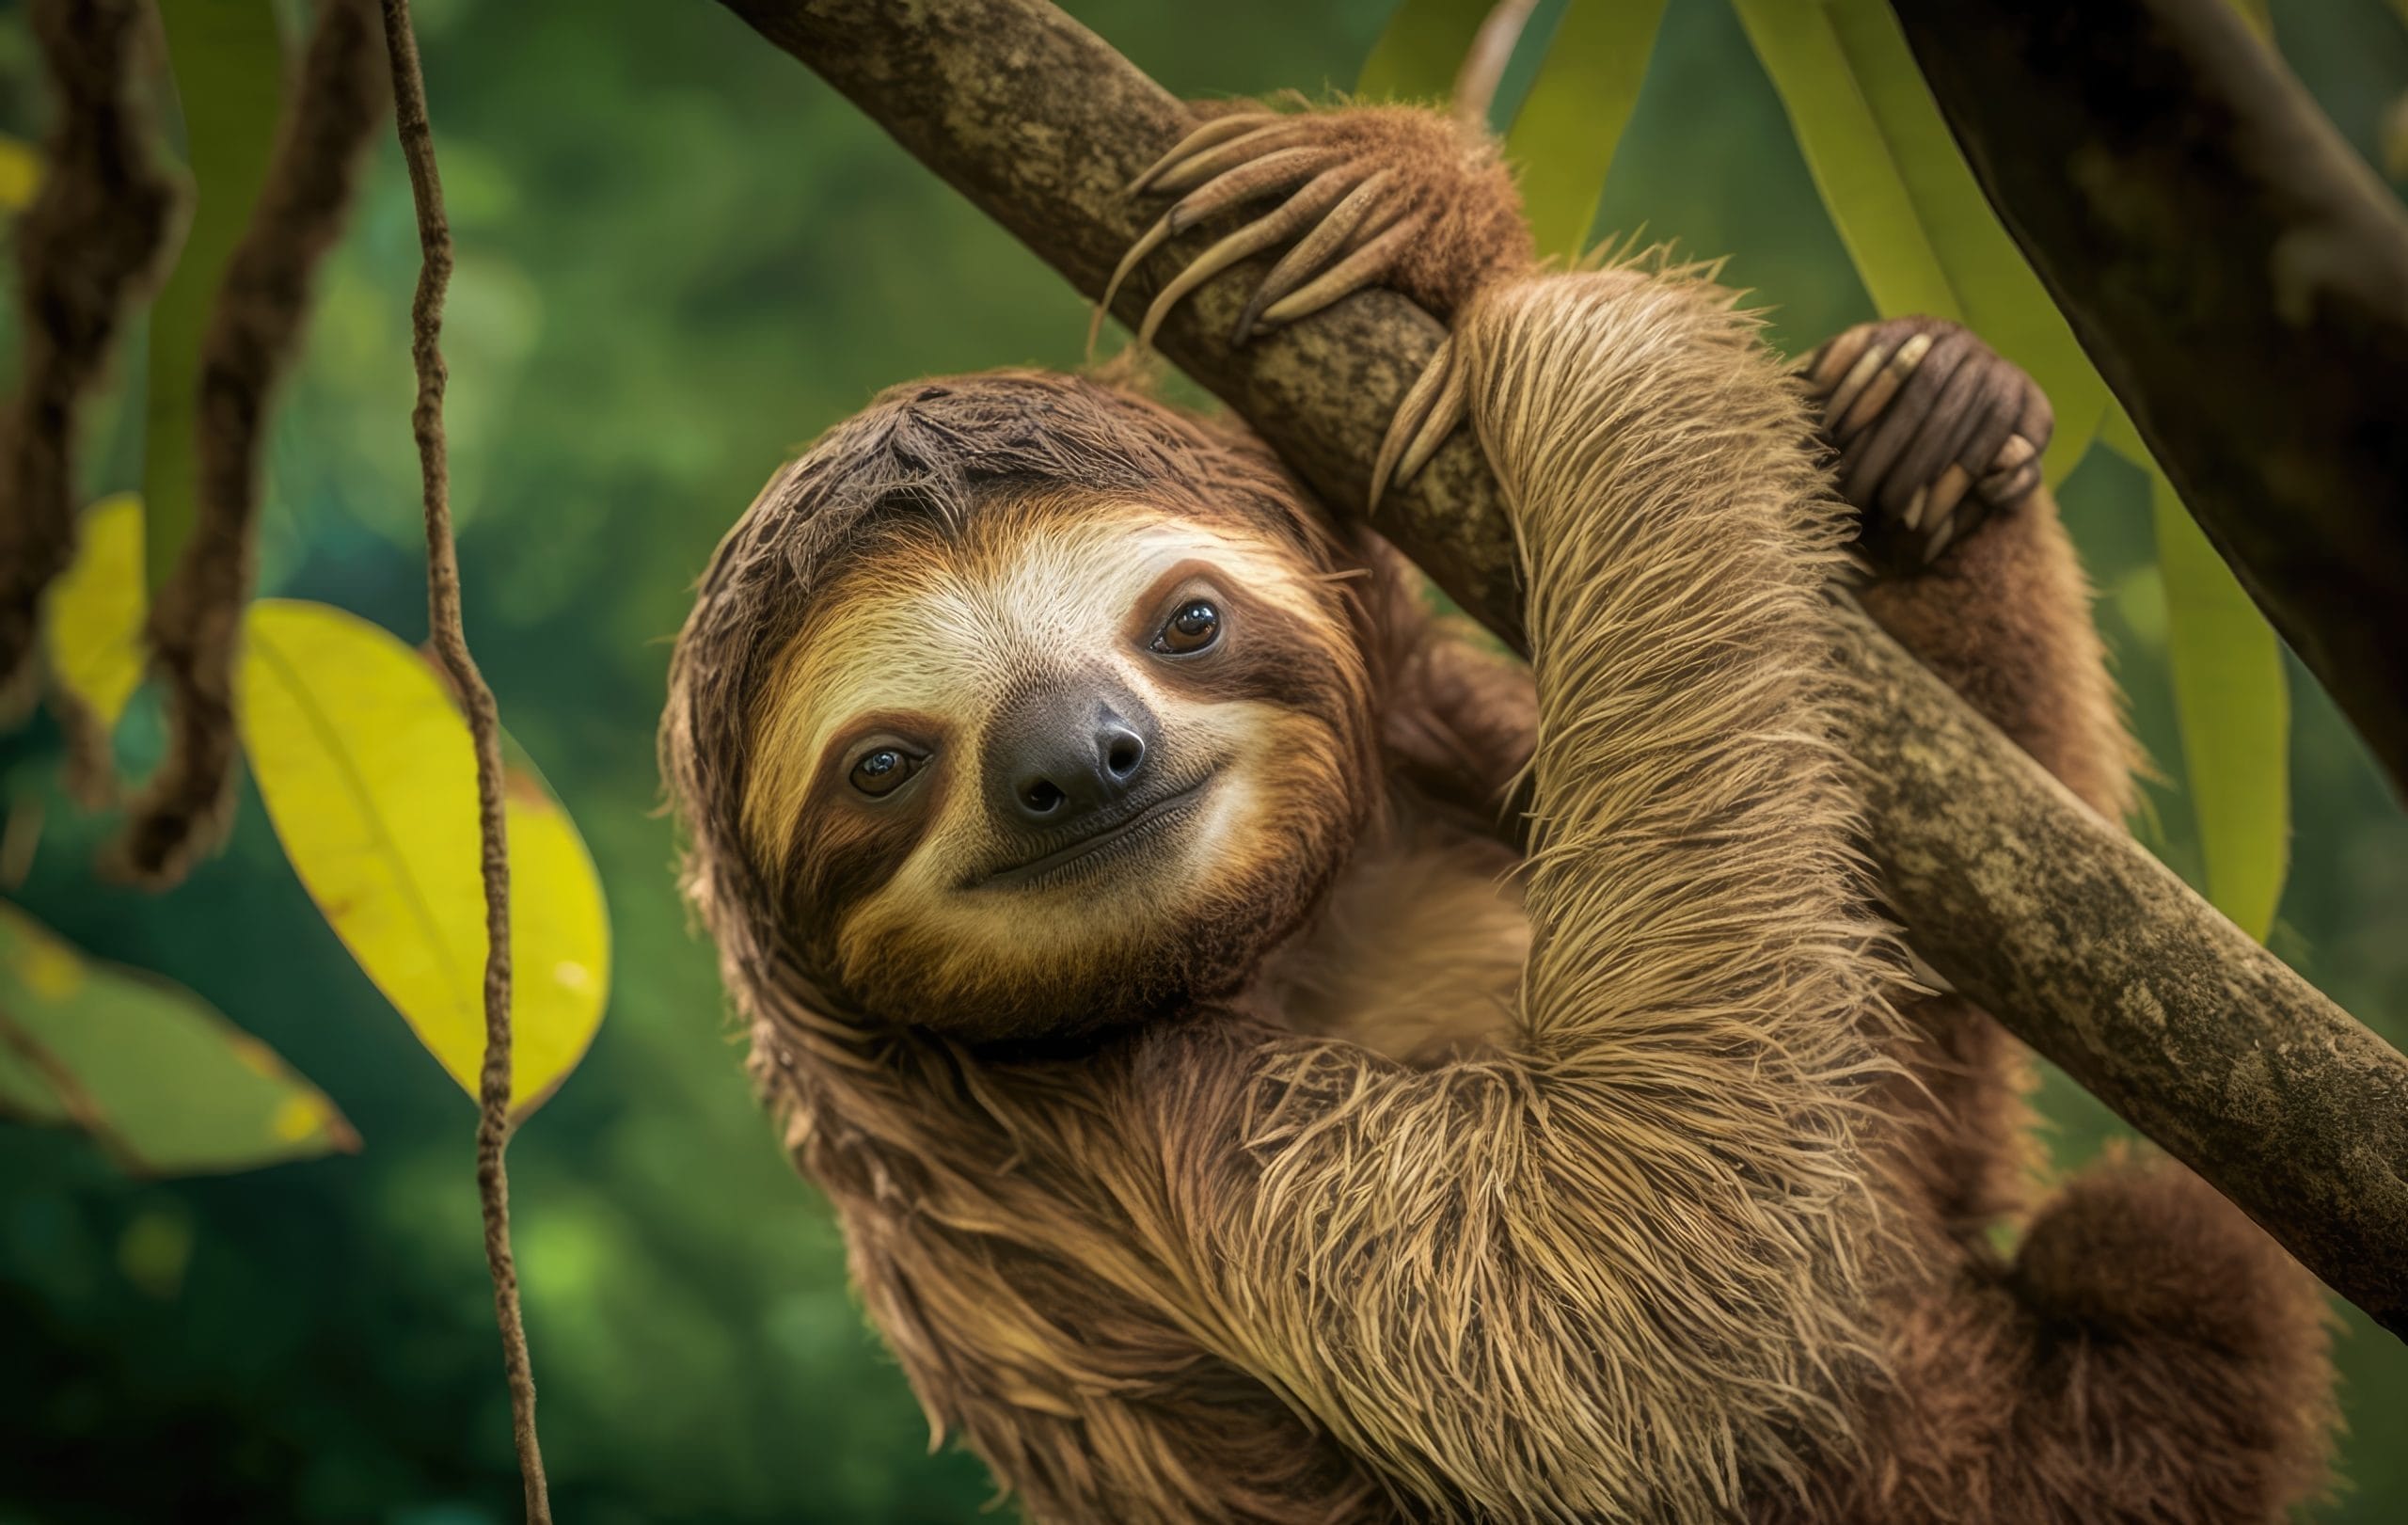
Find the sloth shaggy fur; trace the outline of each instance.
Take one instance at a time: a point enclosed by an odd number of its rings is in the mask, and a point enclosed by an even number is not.
[[[1830,586],[1843,576],[1852,521],[1825,490],[1801,395],[1725,292],[1687,272],[1527,275],[1512,251],[1481,247],[1450,352],[1468,420],[1503,485],[1527,565],[1530,668],[1490,659],[1426,610],[1376,537],[1334,524],[1251,438],[1101,380],[1009,372],[896,388],[821,439],[767,487],[715,556],[674,655],[661,753],[689,844],[685,880],[752,1033],[752,1065],[798,1165],[836,1208],[858,1290],[940,1433],[958,1433],[1037,1518],[1064,1521],[2270,1520],[2321,1478],[2330,1392],[2315,1292],[2299,1269],[2194,1178],[2164,1162],[2122,1162],[2085,1176],[2041,1212],[2012,1263],[1989,1249],[1988,1229],[2028,1211],[2032,1152],[2013,1043],[1961,999],[1914,1000],[1856,848],[1856,799],[1836,740],[1854,694],[1829,661]],[[1293,559],[1317,605],[1289,637],[1340,644],[1359,763],[1322,781],[1330,852],[1232,942],[1244,968],[1167,981],[1100,1032],[1062,1012],[1063,1040],[979,1044],[843,978],[807,827],[747,818],[765,726],[815,616],[910,536],[957,537],[1036,501],[1128,504],[1238,526]],[[1923,578],[1866,594],[1877,613],[2103,808],[2120,804],[2128,754],[2068,548],[2043,501],[1984,525]],[[1439,839],[1480,882],[1516,868],[1518,982],[1487,1018],[1450,1022],[1432,943],[1397,929],[1399,846]],[[1383,959],[1410,971],[1381,1009],[1307,1022],[1296,993]],[[1532,804],[1527,856],[1497,845],[1494,810],[1526,766]],[[1434,121],[1402,161],[1417,176],[1448,172]]]

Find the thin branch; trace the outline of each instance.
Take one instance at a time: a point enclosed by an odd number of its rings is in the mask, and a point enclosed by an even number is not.
[[[1536,0],[1497,0],[1481,24],[1458,71],[1452,87],[1452,109],[1459,119],[1485,129],[1497,88],[1536,5]]]
[[[496,702],[470,653],[463,626],[459,567],[450,509],[443,405],[448,372],[440,346],[443,304],[453,260],[408,0],[382,0],[397,127],[413,191],[423,262],[411,313],[418,393],[411,419],[423,476],[431,642],[464,705],[474,746],[488,947],[483,988],[486,1042],[480,1080],[477,1175],[484,1219],[484,1241],[513,1410],[514,1436],[530,1525],[550,1525],[550,1506],[535,1425],[535,1391],[511,1242],[505,1151],[511,1129],[512,1054],[509,876],[500,731]]]
[[[2332,694],[2408,798],[2408,621],[2400,609],[2408,564],[2408,212],[2347,145],[2281,61],[2226,0],[1899,0],[1898,18],[1943,112],[1984,188],[2202,527],[2276,628]]]
[[[2159,864],[2100,821],[1867,620],[1843,622],[1846,658],[1891,697],[1851,748],[1866,775],[1872,847],[1917,948],[1941,973],[2233,1199],[2334,1287],[2398,1334],[2408,1328],[2408,1062],[2248,939]],[[905,8],[872,0],[723,0],[768,39],[818,71],[908,149],[1093,296],[1145,220],[1121,188],[1192,124],[1184,108],[1103,42],[1042,0],[948,0]],[[1437,323],[1393,293],[1365,292],[1236,351],[1226,339],[1259,271],[1249,262],[1200,288],[1160,329],[1159,347],[1241,414],[1328,503],[1360,505],[1390,413],[1443,336]],[[1499,491],[1473,442],[1458,433],[1406,488],[1384,498],[1377,525],[1494,631],[1525,650],[1513,547]],[[1199,229],[1121,287],[1115,310],[1133,324],[1162,278],[1214,235]]]
[[[36,0],[29,16],[56,95],[56,122],[47,140],[44,185],[15,230],[24,341],[20,389],[0,422],[0,715],[21,714],[33,698],[40,599],[73,558],[77,435],[83,405],[99,383],[125,311],[146,290],[167,229],[176,193],[148,151],[149,122],[134,102],[133,80],[148,16],[143,0]]]
[[[151,657],[168,690],[169,743],[166,757],[132,811],[118,854],[131,875],[152,885],[172,883],[223,835],[230,809],[237,735],[233,705],[233,672],[243,612],[251,593],[261,458],[274,394],[300,347],[315,269],[341,233],[367,148],[387,106],[377,29],[371,0],[324,0],[257,203],[214,298],[201,353],[198,398],[197,517],[172,574],[160,591],[148,625]]]

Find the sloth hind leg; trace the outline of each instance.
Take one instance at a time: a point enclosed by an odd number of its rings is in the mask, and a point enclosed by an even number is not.
[[[1830,1517],[1868,1520],[2270,1522],[2324,1481],[2334,1414],[2322,1299],[2311,1277],[2186,1167],[2161,1155],[2116,1152],[2071,1179],[2040,1206],[2010,1263],[1991,1247],[1990,1229],[2024,1215],[2041,1162],[2026,1101],[2029,1063],[2021,1045],[1964,998],[1942,994],[1909,1012],[1920,1039],[1900,1055],[1913,1072],[1884,1100],[1900,1121],[1893,1165],[1907,1203],[1956,1256],[1932,1285],[1901,1296],[1891,1329],[1896,1393],[1879,1405],[1866,1452],[1877,1464],[1849,1484],[1857,1498]],[[1879,438],[1880,418],[1843,417],[1836,427],[1841,486],[1867,514],[1866,550],[1880,575],[1861,594],[1874,617],[2099,813],[2116,820],[2129,810],[2136,757],[2089,611],[2089,591],[2034,462],[2048,432],[2026,378],[1980,374],[2006,365],[1958,329],[1879,325],[1854,362],[1809,367],[1832,413],[1853,416],[1860,405],[1837,394],[1853,373],[1860,400],[1881,383],[1861,353],[1899,352],[1917,331],[1956,372],[1949,386],[1898,387],[1897,402],[1960,400],[1914,421],[1925,436]]]

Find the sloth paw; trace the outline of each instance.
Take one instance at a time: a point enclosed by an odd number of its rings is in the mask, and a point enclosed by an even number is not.
[[[1205,249],[1157,294],[1139,325],[1138,342],[1147,344],[1178,302],[1208,279],[1244,259],[1290,244],[1246,304],[1233,330],[1232,343],[1300,319],[1365,286],[1384,281],[1445,318],[1493,275],[1530,260],[1529,237],[1509,176],[1491,143],[1435,114],[1413,107],[1357,107],[1303,113],[1243,109],[1198,126],[1131,185],[1131,194],[1179,192],[1181,198],[1133,244],[1114,274],[1095,315],[1097,326],[1128,274],[1167,240],[1220,214],[1281,195],[1279,205]]]
[[[1838,453],[1833,470],[1842,496],[1862,514],[1861,535],[1867,557],[1880,570],[1907,570],[1929,564],[1993,513],[2018,503],[2040,484],[2040,457],[2052,430],[2049,401],[2028,375],[1957,324],[1912,317],[1858,325],[1838,335],[1802,363],[1810,392],[1823,407],[1823,435]]]

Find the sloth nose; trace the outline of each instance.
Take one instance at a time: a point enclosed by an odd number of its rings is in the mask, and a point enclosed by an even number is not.
[[[1148,749],[1142,736],[1115,711],[1106,707],[1090,726],[1038,739],[1013,758],[1012,796],[1021,819],[1048,827],[1062,824],[1122,797],[1142,772]]]
[[[1124,798],[1145,776],[1155,727],[1149,715],[1126,693],[1100,694],[1091,690],[1078,694],[1043,696],[1007,715],[997,728],[990,775],[990,795],[1001,817],[1025,829],[1047,831],[1069,825]]]

